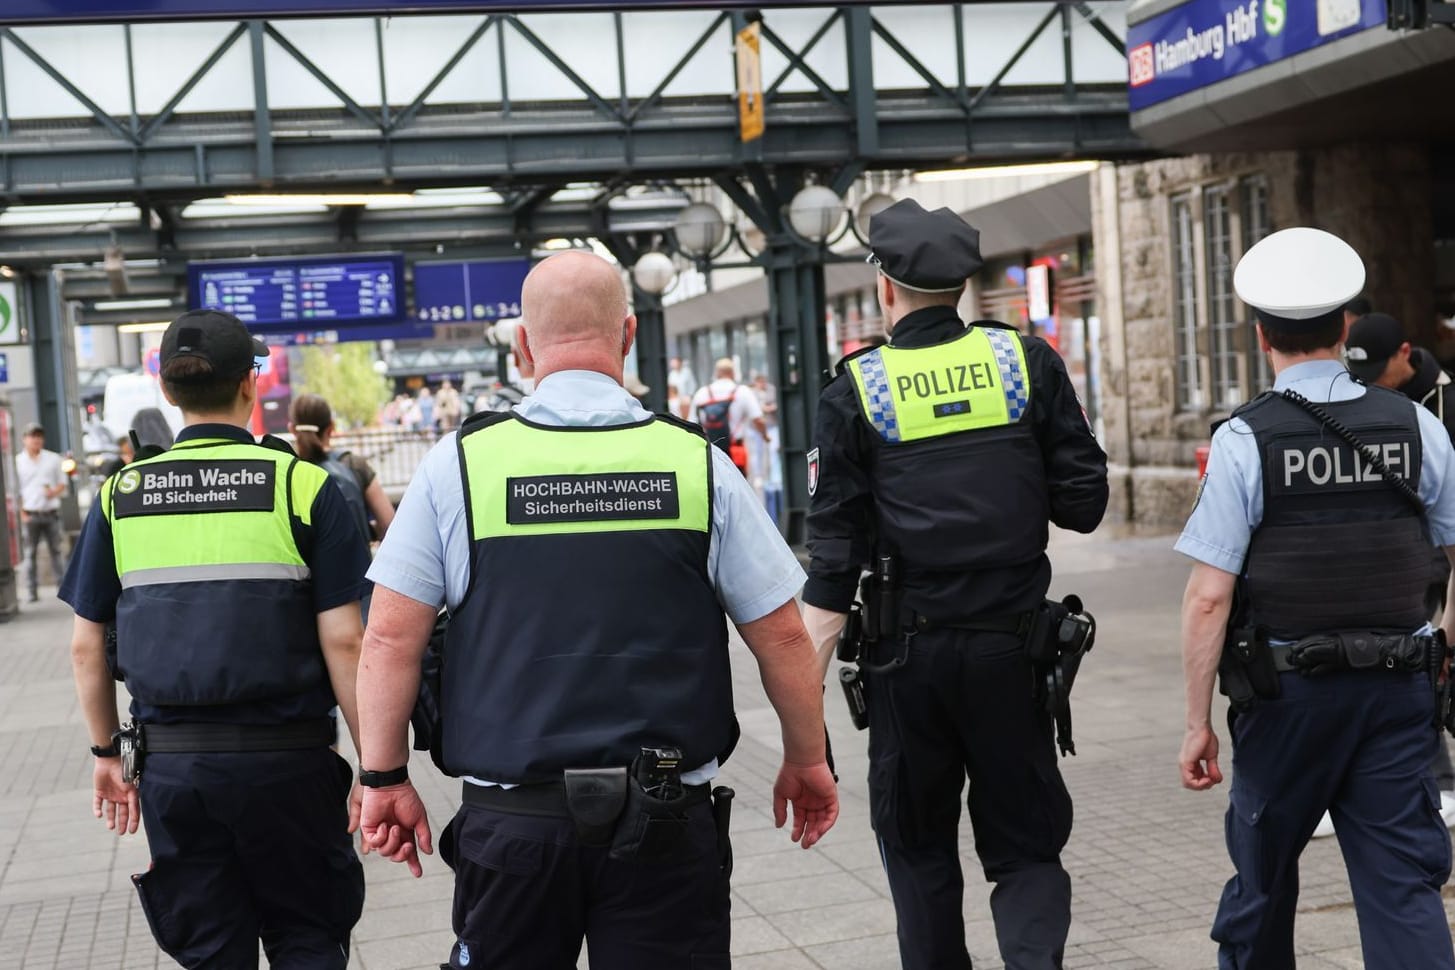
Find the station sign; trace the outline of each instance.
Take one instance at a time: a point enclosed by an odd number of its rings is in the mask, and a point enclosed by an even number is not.
[[[403,314],[403,255],[390,254],[228,262],[195,262],[188,265],[189,307],[221,310],[235,315],[252,329],[306,330],[331,329],[337,324],[397,322]]]
[[[0,281],[0,346],[21,343],[22,322],[19,311],[18,289],[13,281]]]
[[[1128,26],[1129,107],[1134,112],[1359,32],[1386,25],[1386,0],[1192,0],[1159,15]]]
[[[531,267],[530,259],[484,260],[445,262],[418,262],[413,264],[414,317],[418,322],[431,324],[492,323],[498,320],[519,317],[522,284]]]
[[[430,340],[436,335],[433,325],[421,325],[408,320],[396,323],[338,327],[324,330],[298,330],[290,331],[272,330],[260,332],[259,336],[269,347],[310,346],[327,346],[341,343],[371,341]]]
[[[603,0],[402,0],[243,0],[5,0],[0,5],[0,24],[83,22],[122,22],[364,15],[394,16],[409,14],[455,14],[473,12],[501,12],[524,13],[549,10],[617,10],[698,7],[703,8],[841,6],[845,1],[829,2],[822,0],[632,0],[626,3]]]

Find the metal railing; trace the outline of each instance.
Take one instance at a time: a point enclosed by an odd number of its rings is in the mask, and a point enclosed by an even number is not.
[[[409,483],[421,461],[440,436],[439,432],[396,428],[365,428],[336,433],[331,437],[330,446],[335,454],[349,452],[368,461],[385,491],[396,503]]]

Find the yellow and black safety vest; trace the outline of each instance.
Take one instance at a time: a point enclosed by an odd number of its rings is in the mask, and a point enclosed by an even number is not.
[[[727,756],[736,738],[725,617],[707,570],[712,524],[711,446],[700,431],[666,417],[611,427],[547,427],[527,422],[512,413],[475,419],[460,432],[458,446],[471,544],[471,576],[467,596],[452,613],[441,676],[444,765],[449,772],[504,782],[557,780],[564,768],[630,764],[643,746],[678,746],[689,767]]]
[[[116,568],[122,590],[117,606],[118,665],[131,694],[143,704],[161,706],[221,705],[284,697],[315,688],[325,677],[311,592],[310,570],[296,543],[295,524],[307,528],[315,499],[328,479],[325,470],[272,448],[224,439],[193,439],[159,456],[136,461],[111,477],[100,495],[111,532]]]
[[[1028,562],[1041,555],[1046,545],[1049,508],[1044,464],[1032,427],[1032,386],[1023,339],[1013,330],[975,325],[951,340],[920,348],[880,347],[851,358],[846,366],[874,444],[869,470],[881,549],[896,552],[911,570],[962,570],[991,568]]]

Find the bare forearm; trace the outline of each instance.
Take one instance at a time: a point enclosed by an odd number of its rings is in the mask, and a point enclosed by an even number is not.
[[[435,608],[410,599],[384,587],[376,587],[368,628],[365,634],[357,684],[358,712],[360,720],[360,758],[362,766],[371,770],[389,770],[407,763],[409,754],[408,726],[419,687],[422,660],[434,622]]]
[[[741,626],[740,631],[759,664],[761,679],[768,698],[779,718],[782,729],[785,761],[797,764],[816,764],[825,760],[825,742],[823,708],[823,678],[817,654],[793,602],[789,602],[763,619]]]
[[[116,701],[115,681],[106,665],[104,631],[102,626],[77,617],[70,652],[79,702],[92,745],[109,746],[111,737],[120,727]]]
[[[1184,597],[1182,612],[1182,638],[1186,699],[1186,716],[1188,729],[1206,727],[1210,721],[1213,690],[1231,605],[1231,592],[1224,596],[1220,589],[1200,584],[1196,572]]]

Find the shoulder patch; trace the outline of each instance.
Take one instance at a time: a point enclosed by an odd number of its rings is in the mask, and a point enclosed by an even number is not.
[[[811,498],[815,495],[819,483],[820,471],[820,450],[816,447],[807,453],[807,461],[808,491]]]

